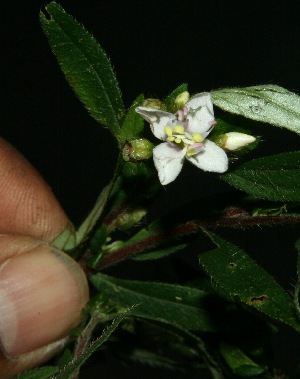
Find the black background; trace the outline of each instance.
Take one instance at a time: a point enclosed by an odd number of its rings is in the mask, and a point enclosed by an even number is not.
[[[164,97],[179,84],[186,82],[192,94],[226,86],[244,86],[269,83],[277,84],[297,93],[300,93],[299,13],[291,2],[253,1],[199,1],[195,0],[151,1],[95,1],[63,1],[59,3],[95,36],[109,55],[117,74],[126,108],[141,91],[148,97]],[[59,200],[75,224],[80,223],[92,205],[103,186],[109,181],[117,156],[116,146],[112,136],[88,115],[65,81],[40,27],[38,17],[40,9],[45,3],[41,1],[31,1],[1,0],[2,32],[1,77],[2,117],[0,128],[1,135],[13,144],[35,165],[52,187]],[[262,262],[281,282],[287,289],[291,289],[295,279],[294,269],[296,257],[293,245],[297,233],[283,228],[245,231],[232,235],[232,241],[252,247],[254,257]],[[201,201],[207,194],[229,192],[229,187],[212,174],[205,174],[187,164],[177,181],[169,185],[153,206],[153,212],[165,212],[191,200],[201,207]],[[256,155],[262,155],[299,148],[299,139],[295,134],[266,125],[262,131],[263,141]],[[298,361],[299,340],[288,340],[289,330],[285,328],[277,345],[277,362],[291,372]],[[131,377],[185,377],[172,373],[158,372],[147,368],[122,366],[121,370]],[[102,378],[114,378],[121,374],[113,363],[105,366],[106,373],[97,371]],[[284,238],[287,234],[294,240]],[[87,371],[82,377],[89,377]]]

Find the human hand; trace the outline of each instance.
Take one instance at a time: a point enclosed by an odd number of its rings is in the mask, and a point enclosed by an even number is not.
[[[62,348],[71,329],[80,322],[81,310],[85,305],[88,299],[88,287],[86,277],[78,264],[67,255],[51,246],[49,242],[70,224],[66,215],[58,203],[50,189],[32,166],[10,145],[0,137],[0,351],[0,379],[8,379],[20,372],[37,365],[49,359]]]

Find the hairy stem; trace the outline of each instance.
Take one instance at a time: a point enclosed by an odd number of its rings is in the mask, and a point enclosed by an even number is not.
[[[136,254],[147,251],[159,245],[197,232],[203,228],[214,228],[221,227],[242,228],[266,225],[290,225],[295,226],[300,224],[300,217],[293,215],[267,216],[252,216],[248,213],[244,212],[240,212],[236,211],[232,211],[228,213],[228,211],[222,213],[219,217],[195,220],[184,223],[167,230],[155,234],[149,237],[124,247],[113,253],[106,255],[101,262],[99,268],[104,268],[130,258]]]

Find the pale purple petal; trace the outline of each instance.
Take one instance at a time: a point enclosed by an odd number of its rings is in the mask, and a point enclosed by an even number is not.
[[[205,171],[215,172],[222,173],[228,170],[228,159],[225,151],[218,146],[213,142],[207,139],[204,143],[204,149],[197,154],[186,158],[192,163],[199,168]]]
[[[137,107],[136,112],[141,115],[144,119],[150,123],[150,126],[152,131],[155,136],[156,137],[161,140],[166,140],[167,137],[165,133],[164,129],[167,125],[171,126],[172,125],[172,121],[176,119],[176,116],[171,113],[152,108],[144,107]]]
[[[158,171],[159,179],[162,185],[166,185],[175,180],[179,174],[181,170],[183,165],[184,157],[181,149],[166,142],[167,143],[162,143],[157,146],[153,149],[153,157],[155,166]]]

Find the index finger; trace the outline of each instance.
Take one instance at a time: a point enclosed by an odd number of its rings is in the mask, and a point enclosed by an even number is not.
[[[21,234],[45,240],[50,241],[62,231],[69,223],[67,216],[59,204],[50,188],[40,175],[22,155],[6,141],[0,137],[0,233],[9,234]]]

